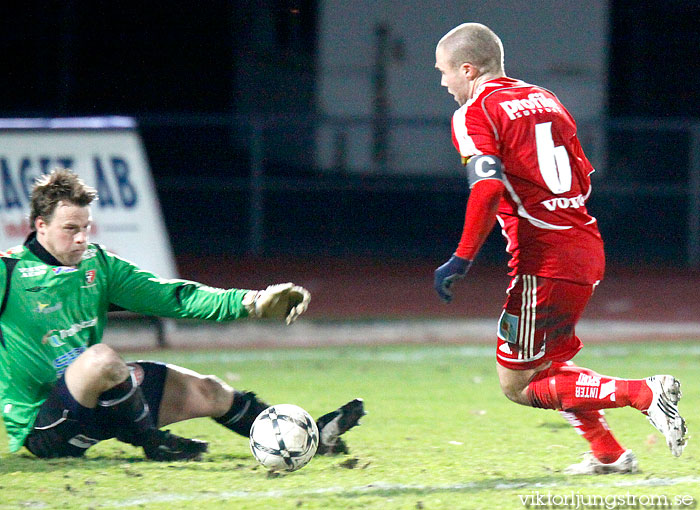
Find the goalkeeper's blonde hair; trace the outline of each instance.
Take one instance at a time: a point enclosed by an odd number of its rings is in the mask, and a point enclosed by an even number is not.
[[[98,198],[97,192],[94,188],[87,186],[83,180],[71,171],[57,166],[48,174],[43,175],[36,179],[31,193],[30,208],[30,229],[35,230],[35,220],[41,216],[48,224],[51,220],[60,201],[64,201],[81,207],[86,206]]]

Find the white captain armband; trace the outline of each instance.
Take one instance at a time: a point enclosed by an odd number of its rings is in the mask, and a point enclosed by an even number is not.
[[[468,160],[466,167],[469,186],[471,188],[479,181],[487,179],[503,180],[502,164],[498,157],[490,155],[475,155]]]

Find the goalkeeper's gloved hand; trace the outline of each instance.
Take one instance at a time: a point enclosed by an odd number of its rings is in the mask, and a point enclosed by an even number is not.
[[[286,323],[290,324],[295,320],[307,309],[310,299],[310,294],[305,288],[289,283],[269,285],[265,290],[258,291],[250,290],[243,298],[242,303],[248,312],[249,316],[253,318],[262,318],[285,319]]]
[[[453,255],[448,261],[435,270],[434,275],[434,288],[441,299],[445,302],[449,303],[452,299],[452,292],[450,288],[455,281],[464,277],[467,273],[473,261]]]

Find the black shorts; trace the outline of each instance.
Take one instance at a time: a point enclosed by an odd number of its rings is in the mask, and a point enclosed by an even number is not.
[[[32,430],[23,445],[32,453],[41,458],[78,457],[83,456],[88,449],[100,441],[116,437],[118,431],[110,421],[100,419],[99,406],[93,423],[87,424],[79,422],[66,407],[59,393],[61,385],[65,386],[63,375],[45,402],[41,406]],[[164,363],[144,361],[128,363],[143,368],[143,378],[137,377],[145,399],[156,423],[167,373],[167,367]]]

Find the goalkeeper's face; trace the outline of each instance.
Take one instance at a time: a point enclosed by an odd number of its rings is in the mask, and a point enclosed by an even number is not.
[[[44,248],[62,264],[68,266],[75,266],[79,264],[87,247],[89,233],[91,221],[90,207],[75,205],[69,202],[60,201],[48,222],[42,217],[37,218],[35,225],[37,232],[37,239]]]

